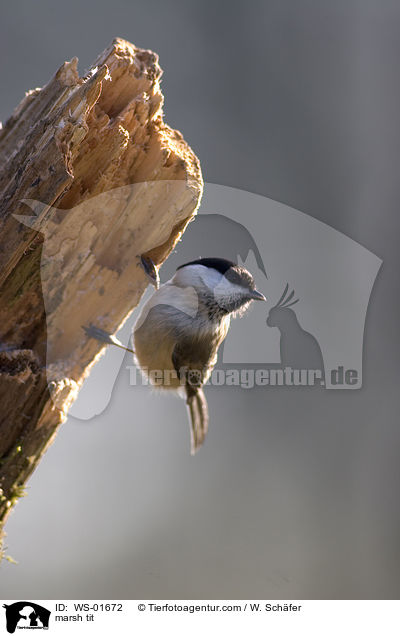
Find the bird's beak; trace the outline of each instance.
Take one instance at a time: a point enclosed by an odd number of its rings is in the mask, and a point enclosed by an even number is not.
[[[256,290],[253,290],[251,293],[251,299],[254,300],[258,300],[265,301],[267,300],[265,296],[260,292]]]

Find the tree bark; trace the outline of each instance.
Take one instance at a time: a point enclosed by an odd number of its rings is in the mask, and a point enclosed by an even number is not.
[[[202,193],[202,180],[199,161],[178,132],[169,128],[163,121],[158,55],[117,38],[99,57],[85,78],[78,77],[76,58],[64,64],[45,87],[28,92],[0,132],[0,455],[0,528],[67,413],[82,383],[102,350],[101,343],[87,338],[81,325],[95,324],[110,332],[116,331],[139,301],[148,283],[139,261],[141,253],[150,256],[157,266],[168,256],[197,209]]]

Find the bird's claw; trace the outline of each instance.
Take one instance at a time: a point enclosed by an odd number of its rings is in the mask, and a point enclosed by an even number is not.
[[[87,326],[82,326],[83,329],[88,336],[106,344],[115,344],[115,340],[112,335],[105,331],[100,328],[93,325]]]
[[[151,258],[147,257],[148,256],[140,255],[140,261],[141,265],[145,273],[149,279],[152,285],[157,289],[159,288],[160,282],[158,271],[156,267]]]

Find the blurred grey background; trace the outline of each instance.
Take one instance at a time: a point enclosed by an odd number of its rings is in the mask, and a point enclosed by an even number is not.
[[[384,261],[372,294],[366,325],[363,389],[357,391],[209,388],[208,394],[212,423],[207,444],[195,458],[189,456],[185,407],[179,400],[153,394],[145,387],[129,387],[127,372],[123,364],[107,411],[87,422],[68,420],[29,483],[28,496],[19,503],[7,524],[7,550],[20,564],[1,564],[0,591],[1,598],[398,598],[400,578],[399,441],[399,309],[398,290],[399,254],[400,74],[400,3],[389,0],[267,0],[259,1],[129,0],[89,1],[21,0],[3,5],[0,28],[0,119],[4,121],[27,89],[43,85],[65,60],[78,55],[82,73],[116,34],[159,53],[164,74],[165,116],[168,124],[179,129],[200,158],[205,180],[254,192],[285,203],[326,222],[368,248]]]

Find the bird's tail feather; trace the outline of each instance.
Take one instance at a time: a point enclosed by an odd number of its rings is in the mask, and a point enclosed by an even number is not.
[[[209,420],[207,402],[203,390],[200,388],[188,396],[187,403],[189,412],[191,428],[191,453],[193,456],[204,442],[208,429],[208,424]]]

